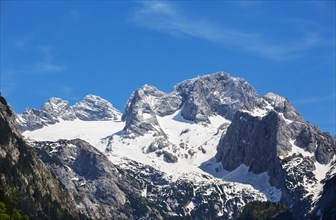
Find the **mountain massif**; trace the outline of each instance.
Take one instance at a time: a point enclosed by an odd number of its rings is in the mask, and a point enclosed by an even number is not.
[[[114,108],[111,103],[97,96],[89,95],[82,101],[71,106],[67,101],[57,98],[51,98],[39,109],[27,109],[22,114],[14,115],[4,100],[1,109],[1,152],[2,157],[1,178],[7,189],[13,187],[24,189],[16,184],[24,184],[24,178],[30,177],[34,179],[33,170],[19,171],[22,161],[18,160],[21,150],[29,151],[31,156],[23,162],[30,164],[39,163],[46,175],[52,175],[54,189],[48,189],[48,184],[44,184],[42,189],[52,193],[51,200],[62,207],[63,212],[75,218],[84,217],[90,219],[237,219],[242,212],[244,217],[249,215],[243,212],[245,205],[249,209],[259,202],[271,202],[262,207],[280,209],[272,216],[285,216],[295,219],[318,218],[331,219],[336,217],[335,193],[336,161],[336,139],[307,122],[286,98],[272,93],[260,96],[252,86],[243,79],[231,76],[226,73],[220,72],[184,81],[176,85],[171,93],[165,93],[152,86],[146,85],[134,91],[127,103],[123,114]],[[17,171],[9,173],[5,166],[13,166]],[[22,200],[23,207],[28,204],[26,200]],[[59,202],[58,197],[67,198]],[[16,127],[22,132],[23,140]],[[49,215],[42,209],[41,214]],[[32,217],[39,213],[30,213]],[[28,199],[32,194],[26,194]],[[286,214],[280,214],[284,209]]]

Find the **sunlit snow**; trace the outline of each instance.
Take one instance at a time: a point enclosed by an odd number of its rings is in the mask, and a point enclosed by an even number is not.
[[[142,136],[134,138],[129,138],[125,137],[123,132],[124,122],[120,121],[83,121],[79,120],[71,121],[62,121],[56,124],[47,126],[37,130],[24,132],[23,134],[26,138],[41,141],[55,141],[61,139],[71,139],[80,138],[90,143],[102,152],[104,152],[113,163],[121,165],[125,164],[130,159],[155,168],[165,173],[167,178],[174,181],[180,178],[187,178],[192,181],[197,182],[208,181],[218,181],[233,182],[236,190],[244,188],[264,194],[264,198],[273,201],[279,201],[281,196],[281,191],[270,185],[268,181],[269,177],[266,173],[256,175],[248,171],[248,167],[242,165],[235,170],[231,172],[226,171],[221,168],[221,164],[215,162],[214,158],[219,140],[222,134],[231,122],[219,115],[214,115],[209,118],[210,123],[196,123],[186,120],[181,116],[180,111],[176,111],[174,114],[163,117],[156,116],[160,127],[167,136],[168,140],[175,149],[167,149],[167,151],[174,152],[178,157],[178,163],[168,163],[163,159],[163,155],[159,156],[154,152],[148,153],[146,148],[157,138],[153,133],[149,132]],[[146,197],[146,191],[144,190],[141,195]],[[144,118],[150,117],[144,113]],[[219,132],[218,128],[225,129]],[[189,150],[193,152],[191,157]],[[188,206],[192,209],[192,203]]]

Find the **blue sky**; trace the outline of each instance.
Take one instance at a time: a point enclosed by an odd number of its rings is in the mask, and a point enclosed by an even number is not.
[[[236,76],[244,78],[256,88],[261,96],[271,91],[288,98],[309,122],[321,127],[322,131],[336,132],[335,104],[335,1],[1,1],[1,93],[5,96],[16,112],[21,112],[27,107],[39,108],[51,96],[64,98],[72,103],[80,100],[87,94],[96,94],[108,100],[121,111],[132,92],[144,84],[153,85],[165,92],[170,92],[175,84],[183,80],[205,74],[224,71]]]

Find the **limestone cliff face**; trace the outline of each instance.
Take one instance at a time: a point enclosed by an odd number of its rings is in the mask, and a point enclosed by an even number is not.
[[[201,76],[190,80],[186,80],[176,85],[174,89],[182,98],[184,104],[181,113],[184,118],[190,120],[197,122],[207,121],[209,117],[214,114],[217,114],[231,120],[236,112],[241,109],[250,109],[262,104],[261,99],[253,87],[248,82],[241,78],[233,77],[226,73],[222,72]]]
[[[0,189],[2,194],[9,196],[9,192],[14,190],[19,197],[18,201],[16,205],[24,214],[28,214],[32,219],[60,219],[64,218],[71,219],[79,218],[74,205],[65,187],[50,172],[28,144],[23,140],[16,128],[15,116],[3,97],[0,97],[0,181],[2,188]]]
[[[210,152],[217,150],[216,157],[209,160],[209,164],[216,163],[213,173],[223,170],[232,171],[244,164],[254,174],[267,173],[270,184],[282,192],[281,201],[288,205],[298,218],[309,218],[321,208],[321,212],[327,209],[329,199],[328,192],[333,192],[335,173],[331,173],[326,180],[326,173],[335,165],[336,153],[336,139],[305,121],[289,100],[274,93],[268,93],[262,98],[251,85],[243,79],[231,76],[227,73],[219,72],[184,81],[176,85],[170,93],[163,92],[152,86],[145,85],[134,92],[127,103],[121,120],[125,123],[123,130],[102,140],[109,140],[104,153],[113,153],[113,146],[118,146],[123,140],[134,139],[134,147],[142,147],[142,153],[150,155],[155,152],[158,160],[162,158],[169,163],[175,163]],[[170,197],[165,213],[160,207],[153,208],[153,202],[161,205],[166,203],[166,197],[160,203],[162,186],[152,193],[156,200],[139,199],[138,195],[146,194],[148,190],[142,187],[147,182],[136,174],[141,166],[137,164],[128,172],[114,170],[118,166],[109,164],[94,148],[79,140],[70,140],[74,143],[41,143],[37,144],[41,158],[48,158],[45,162],[50,170],[67,186],[72,186],[71,191],[74,198],[86,198],[83,202],[79,199],[77,204],[87,216],[101,218],[113,218],[118,216],[89,214],[93,204],[101,203],[104,210],[116,212],[109,207],[124,207],[131,204],[126,212],[120,211],[121,215],[137,218],[143,215],[130,211],[139,204],[151,207],[145,210],[152,212],[153,216],[165,218],[175,205],[174,196]],[[29,109],[16,118],[22,128],[33,130],[65,120],[119,120],[121,115],[110,103],[98,97],[90,95],[72,107],[64,100],[52,98],[39,110]],[[177,128],[184,123],[194,126],[201,130],[215,125],[217,129],[217,134],[209,133],[206,142],[201,141],[198,131],[191,135],[190,129],[184,129],[177,135],[165,126],[171,122]],[[201,217],[204,210],[197,201],[208,201],[202,191],[201,196],[191,204],[195,209],[196,204]],[[144,145],[136,140],[142,136],[147,136],[149,142]],[[328,201],[318,205],[324,185],[329,185],[321,200]],[[81,186],[76,177],[86,177],[86,185]],[[212,203],[206,208],[225,207],[226,201],[221,205]],[[222,125],[216,125],[216,117],[226,119]],[[12,148],[11,155],[16,162],[19,154]],[[179,186],[169,185],[168,195],[172,186],[177,193],[182,188]],[[61,145],[58,153],[48,146]],[[189,142],[189,134],[195,140],[192,146]],[[6,158],[6,152],[2,150],[0,156]],[[184,209],[186,204],[180,203],[179,209]],[[59,166],[54,165],[53,161],[60,161]],[[213,147],[206,151],[204,145]],[[75,176],[67,178],[64,173]],[[231,209],[239,203],[233,202]],[[171,213],[182,213],[176,209]],[[119,172],[124,174],[121,181]],[[135,183],[141,181],[141,187]],[[3,114],[8,111],[4,107]],[[76,144],[75,148],[68,147]],[[96,177],[93,173],[100,173]],[[210,198],[218,202],[217,198]],[[237,210],[228,213],[234,214]],[[245,201],[245,197],[240,201]]]
[[[257,199],[263,199],[263,194],[249,188],[235,188],[234,183],[229,183],[213,181],[205,181],[199,184],[187,179],[182,179],[172,182],[164,173],[149,166],[130,160],[125,164],[121,166],[113,164],[105,155],[86,142],[79,139],[74,140],[60,140],[55,142],[47,141],[33,143],[38,154],[53,173],[64,183],[75,201],[77,209],[84,215],[94,219],[235,219],[241,209],[242,205]],[[192,212],[187,205],[191,203],[196,204]]]
[[[290,149],[289,142],[288,144],[278,145],[282,140],[283,136],[287,136],[285,132],[282,132],[281,128],[284,123],[275,112],[271,112],[266,116],[262,118],[258,117],[254,117],[247,113],[243,112],[238,112],[230,125],[226,134],[222,138],[218,146],[218,150],[216,156],[217,161],[221,161],[225,169],[229,170],[233,170],[242,164],[249,166],[251,171],[258,174],[266,171],[271,176],[270,180],[271,184],[279,188],[283,187],[284,183],[284,175],[278,155],[282,152]]]
[[[216,160],[222,163],[224,169],[231,171],[243,164],[249,167],[250,171],[257,174],[265,172],[270,176],[270,184],[282,190],[282,201],[290,207],[291,206],[296,218],[300,218],[303,216],[308,217],[315,214],[311,211],[317,204],[318,198],[322,192],[320,186],[324,184],[324,180],[318,177],[323,170],[333,166],[331,164],[336,154],[336,148],[335,139],[328,134],[322,132],[316,127],[312,126],[301,118],[287,102],[286,107],[278,109],[280,112],[272,110],[263,116],[256,116],[248,112],[244,112],[238,111],[232,121],[227,131],[221,138],[217,148]],[[324,196],[325,200],[328,200],[328,196]],[[318,167],[324,167],[321,171]]]
[[[160,219],[161,217],[159,213],[150,202],[141,197],[141,187],[137,181],[127,173],[121,172],[119,167],[111,163],[106,156],[88,143],[79,139],[73,140],[60,140],[56,142],[52,142],[46,141],[33,143],[38,154],[51,172],[65,185],[76,205],[78,211],[83,215],[91,219],[138,219],[144,217],[137,214],[136,206],[144,205],[148,207],[145,212],[154,219]],[[133,199],[138,199],[137,204],[134,204]]]
[[[201,76],[190,80],[186,80],[176,85],[171,93],[165,93],[152,86],[145,85],[134,92],[128,101],[122,118],[126,123],[124,130],[129,134],[132,133],[136,136],[142,135],[149,131],[161,133],[158,124],[156,116],[167,116],[179,110],[183,118],[197,123],[209,123],[209,118],[213,115],[220,115],[231,120],[236,112],[241,109],[252,109],[256,107],[263,107],[265,101],[260,97],[252,86],[243,79],[231,76],[223,71],[218,73]]]
[[[159,108],[156,103],[160,100],[164,99],[165,94],[153,87],[146,85],[141,88],[135,91],[132,95],[128,101],[126,105],[125,112],[122,117],[125,122],[125,126],[124,131],[125,129],[126,134],[136,136],[143,135],[147,132],[150,131],[154,132],[158,134],[162,133],[161,129],[159,126],[156,116],[156,111],[160,112],[160,114],[164,114],[160,106]],[[168,106],[172,107],[171,105]]]

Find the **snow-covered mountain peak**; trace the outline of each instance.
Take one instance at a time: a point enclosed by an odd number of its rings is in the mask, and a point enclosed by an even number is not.
[[[236,85],[239,84],[248,84],[247,81],[242,78],[236,77],[234,77],[227,73],[223,72],[216,72],[216,73],[199,76],[196,77],[191,79],[185,80],[175,85],[174,90],[180,90],[182,86],[183,89],[187,87],[191,88],[193,87],[202,85],[206,87],[214,87],[212,86],[207,83],[212,82],[216,82],[216,84],[226,84],[229,82],[235,83]]]
[[[195,82],[205,81],[209,79],[223,80],[227,80],[231,78],[239,79],[240,78],[233,77],[229,74],[224,72],[215,72],[217,73],[208,74],[195,77],[195,78],[184,80],[181,82],[175,85],[174,89],[176,90],[177,87],[185,86],[187,84],[191,85],[197,83]]]
[[[60,98],[56,97],[51,97],[51,98],[47,100],[45,104],[48,103],[53,103],[57,105],[61,103],[67,103],[68,105],[69,102]]]
[[[210,116],[218,115],[231,120],[236,112],[241,109],[252,109],[262,104],[262,99],[257,93],[254,88],[243,79],[230,76],[229,74],[222,72],[216,73],[198,77],[184,81],[176,85],[171,93],[165,93],[152,86],[146,85],[135,91],[128,101],[122,118],[126,122],[125,131],[133,130],[138,134],[145,134],[146,132],[143,128],[157,131],[158,123],[155,116],[163,117],[173,114],[180,109],[180,115],[183,119],[199,123],[210,124]]]
[[[135,91],[130,99],[131,99],[135,96],[140,96],[135,98],[137,99],[141,99],[153,107],[152,109],[155,110],[155,106],[156,106],[158,101],[159,103],[165,95],[168,95],[155,87],[147,84],[146,84],[142,86],[142,87]]]
[[[56,120],[58,119],[67,120],[73,120],[77,117],[76,116],[72,108],[69,104],[69,102],[60,98],[55,97],[51,97],[47,102],[45,102],[41,109],[41,111],[48,113],[51,116]]]
[[[83,101],[95,103],[99,104],[97,103],[101,102],[108,102],[108,101],[96,95],[89,94],[87,95],[83,98]]]
[[[42,110],[46,111],[50,113],[55,112],[59,112],[61,108],[64,108],[65,106],[69,106],[69,102],[60,98],[56,97],[52,97],[49,99],[42,105],[41,110]]]
[[[274,106],[277,106],[284,105],[285,102],[287,102],[289,101],[285,98],[277,94],[270,92],[268,93],[263,97]]]
[[[220,115],[228,119],[232,119],[235,113],[242,108],[251,109],[260,104],[260,97],[253,87],[244,80],[240,78],[232,77],[228,73],[219,72],[217,73],[207,75],[184,81],[176,86],[175,89],[182,97],[184,101],[182,112],[182,116],[186,119],[198,122],[203,121],[208,121],[208,117],[215,114]]]
[[[72,121],[76,119],[91,121],[120,120],[121,114],[118,110],[113,107],[111,103],[104,99],[98,96],[92,95],[86,95],[83,100],[77,103],[73,106],[69,105],[69,102],[60,98],[53,97],[46,101],[40,109],[26,109],[22,114],[18,114],[17,119],[18,124],[21,131],[30,130],[35,130],[47,125],[51,125],[59,122],[63,120],[66,121]]]
[[[144,84],[140,89],[146,92],[155,92],[160,91],[155,87],[151,85],[145,84]]]
[[[163,172],[169,181],[176,182],[186,179],[194,181],[196,185],[214,180],[227,185],[226,180],[248,184],[271,201],[283,201],[289,206],[298,210],[300,216],[306,215],[302,211],[314,208],[322,189],[323,181],[335,160],[336,150],[335,139],[317,128],[304,121],[300,115],[286,98],[272,93],[260,97],[253,87],[244,79],[233,77],[223,72],[219,72],[184,81],[176,85],[171,93],[163,92],[153,86],[145,85],[133,92],[126,105],[122,121],[111,120],[115,109],[109,102],[91,94],[71,107],[77,118],[83,120],[66,121],[31,132],[24,132],[25,136],[39,141],[78,138],[85,140],[107,155],[110,160],[137,173],[143,174],[138,164],[144,164]],[[26,122],[39,121],[38,126],[44,126],[53,116],[46,111],[28,110],[25,119],[18,115],[18,120]],[[247,186],[241,186],[233,183],[233,191],[240,187],[245,190]],[[130,168],[130,161],[137,161],[137,165]],[[223,207],[227,206],[226,196],[223,200]],[[144,184],[144,196],[149,194]],[[189,207],[197,206],[197,202],[193,201]],[[232,199],[238,197],[234,192]]]
[[[111,103],[104,99],[98,96],[92,95],[86,95],[83,100],[75,104],[73,107],[77,117],[82,120],[88,120],[92,121],[97,120],[120,120],[121,114],[118,110],[113,107]]]
[[[289,120],[296,121],[304,121],[300,114],[292,105],[289,101],[289,100],[281,96],[270,92],[271,93],[267,93],[264,97],[264,101],[265,99],[277,112],[282,113],[285,118]]]

